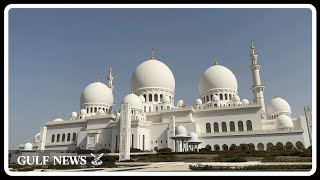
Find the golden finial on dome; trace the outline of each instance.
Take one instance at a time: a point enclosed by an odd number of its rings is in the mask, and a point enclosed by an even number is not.
[[[131,88],[131,94],[133,94],[133,88]]]
[[[216,56],[214,56],[214,62],[215,60],[214,65],[218,65],[218,60]]]
[[[152,48],[152,55],[151,59],[155,59],[154,54],[154,50]]]
[[[252,40],[251,41],[251,54],[255,55],[253,54],[255,54],[254,49],[254,44]]]
[[[100,75],[98,74],[97,82],[100,82]]]

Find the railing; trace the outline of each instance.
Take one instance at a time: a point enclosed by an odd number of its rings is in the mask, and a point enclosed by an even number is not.
[[[283,128],[281,129],[271,129],[263,130],[245,131],[235,131],[223,132],[205,133],[199,133],[198,136],[213,136],[230,135],[237,135],[254,134],[271,133],[278,133],[295,132],[303,132],[303,129],[295,128]]]

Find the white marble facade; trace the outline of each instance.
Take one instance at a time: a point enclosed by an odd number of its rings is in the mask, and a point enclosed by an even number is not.
[[[209,145],[216,150],[228,149],[233,144],[238,146],[242,143],[252,143],[257,150],[267,149],[268,144],[275,145],[280,142],[284,145],[290,141],[294,146],[300,142],[306,147],[310,147],[310,138],[309,133],[311,120],[309,116],[291,117],[291,109],[287,101],[277,96],[269,101],[266,109],[263,95],[265,87],[261,84],[260,73],[260,66],[252,43],[251,48],[251,67],[253,83],[251,89],[253,93],[253,103],[241,98],[237,91],[238,86],[236,76],[228,68],[218,64],[217,62],[207,69],[200,78],[199,87],[199,97],[193,105],[185,105],[182,99],[175,102],[175,81],[173,73],[164,63],[155,59],[153,51],[150,60],[145,61],[136,68],[132,75],[131,82],[131,93],[124,98],[117,106],[121,106],[121,112],[114,112],[114,104],[113,91],[117,89],[113,85],[112,70],[110,66],[108,78],[109,82],[105,84],[99,80],[87,86],[81,94],[79,113],[72,111],[70,119],[64,120],[60,118],[47,122],[37,135],[33,138],[32,145],[33,150],[55,150],[59,151],[68,150],[72,152],[77,148],[97,150],[104,148],[116,152],[121,151],[124,159],[128,159],[128,147],[151,151],[157,148],[170,148],[174,151],[181,151],[196,150]],[[26,145],[20,145],[19,149],[23,149]],[[306,110],[311,111],[311,106]],[[131,121],[125,123],[121,121]]]

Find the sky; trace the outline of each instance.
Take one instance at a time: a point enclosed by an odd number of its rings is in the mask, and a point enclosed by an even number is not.
[[[84,88],[91,83],[96,81],[99,73],[101,81],[107,83],[108,66],[112,64],[114,80],[114,86],[115,109],[118,110],[123,97],[130,92],[131,75],[138,65],[151,58],[151,49],[155,50],[155,58],[165,63],[173,72],[175,79],[175,102],[182,98],[187,106],[192,106],[199,95],[198,84],[202,73],[214,63],[214,55],[218,58],[219,64],[229,68],[236,76],[238,83],[238,93],[241,99],[246,98],[252,103],[253,95],[250,89],[252,85],[252,76],[250,68],[250,41],[254,41],[258,62],[261,66],[260,72],[262,84],[266,85],[265,94],[265,101],[267,106],[273,97],[278,96],[284,99],[290,104],[293,118],[304,115],[304,106],[311,106],[312,62],[311,9],[305,9],[158,9],[10,9],[9,14],[9,149],[16,149],[21,144],[32,141],[33,136],[38,133],[45,123],[59,117],[69,119],[72,111],[80,112],[80,96]]]

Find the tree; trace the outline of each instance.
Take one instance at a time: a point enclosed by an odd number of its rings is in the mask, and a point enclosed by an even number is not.
[[[237,146],[235,144],[231,144],[233,145],[230,145],[229,150],[237,150]]]
[[[302,142],[298,141],[296,144],[296,148],[299,150],[304,150],[305,148],[305,147]]]
[[[208,151],[212,151],[212,147],[208,144],[207,146],[206,144],[205,150]]]
[[[98,153],[111,153],[111,151],[109,149],[103,148],[99,150],[98,149]]]
[[[243,143],[241,144],[240,145],[240,150],[248,150],[248,145]]]
[[[253,143],[249,143],[251,144],[248,144],[248,149],[251,150],[255,150],[255,145]]]
[[[267,146],[267,150],[276,150],[276,148],[272,143],[268,143]]]
[[[277,143],[275,148],[277,149],[275,150],[284,150],[284,147],[282,143],[280,142]]]
[[[286,150],[290,150],[294,149],[294,147],[292,143],[291,142],[287,142],[286,145]]]

